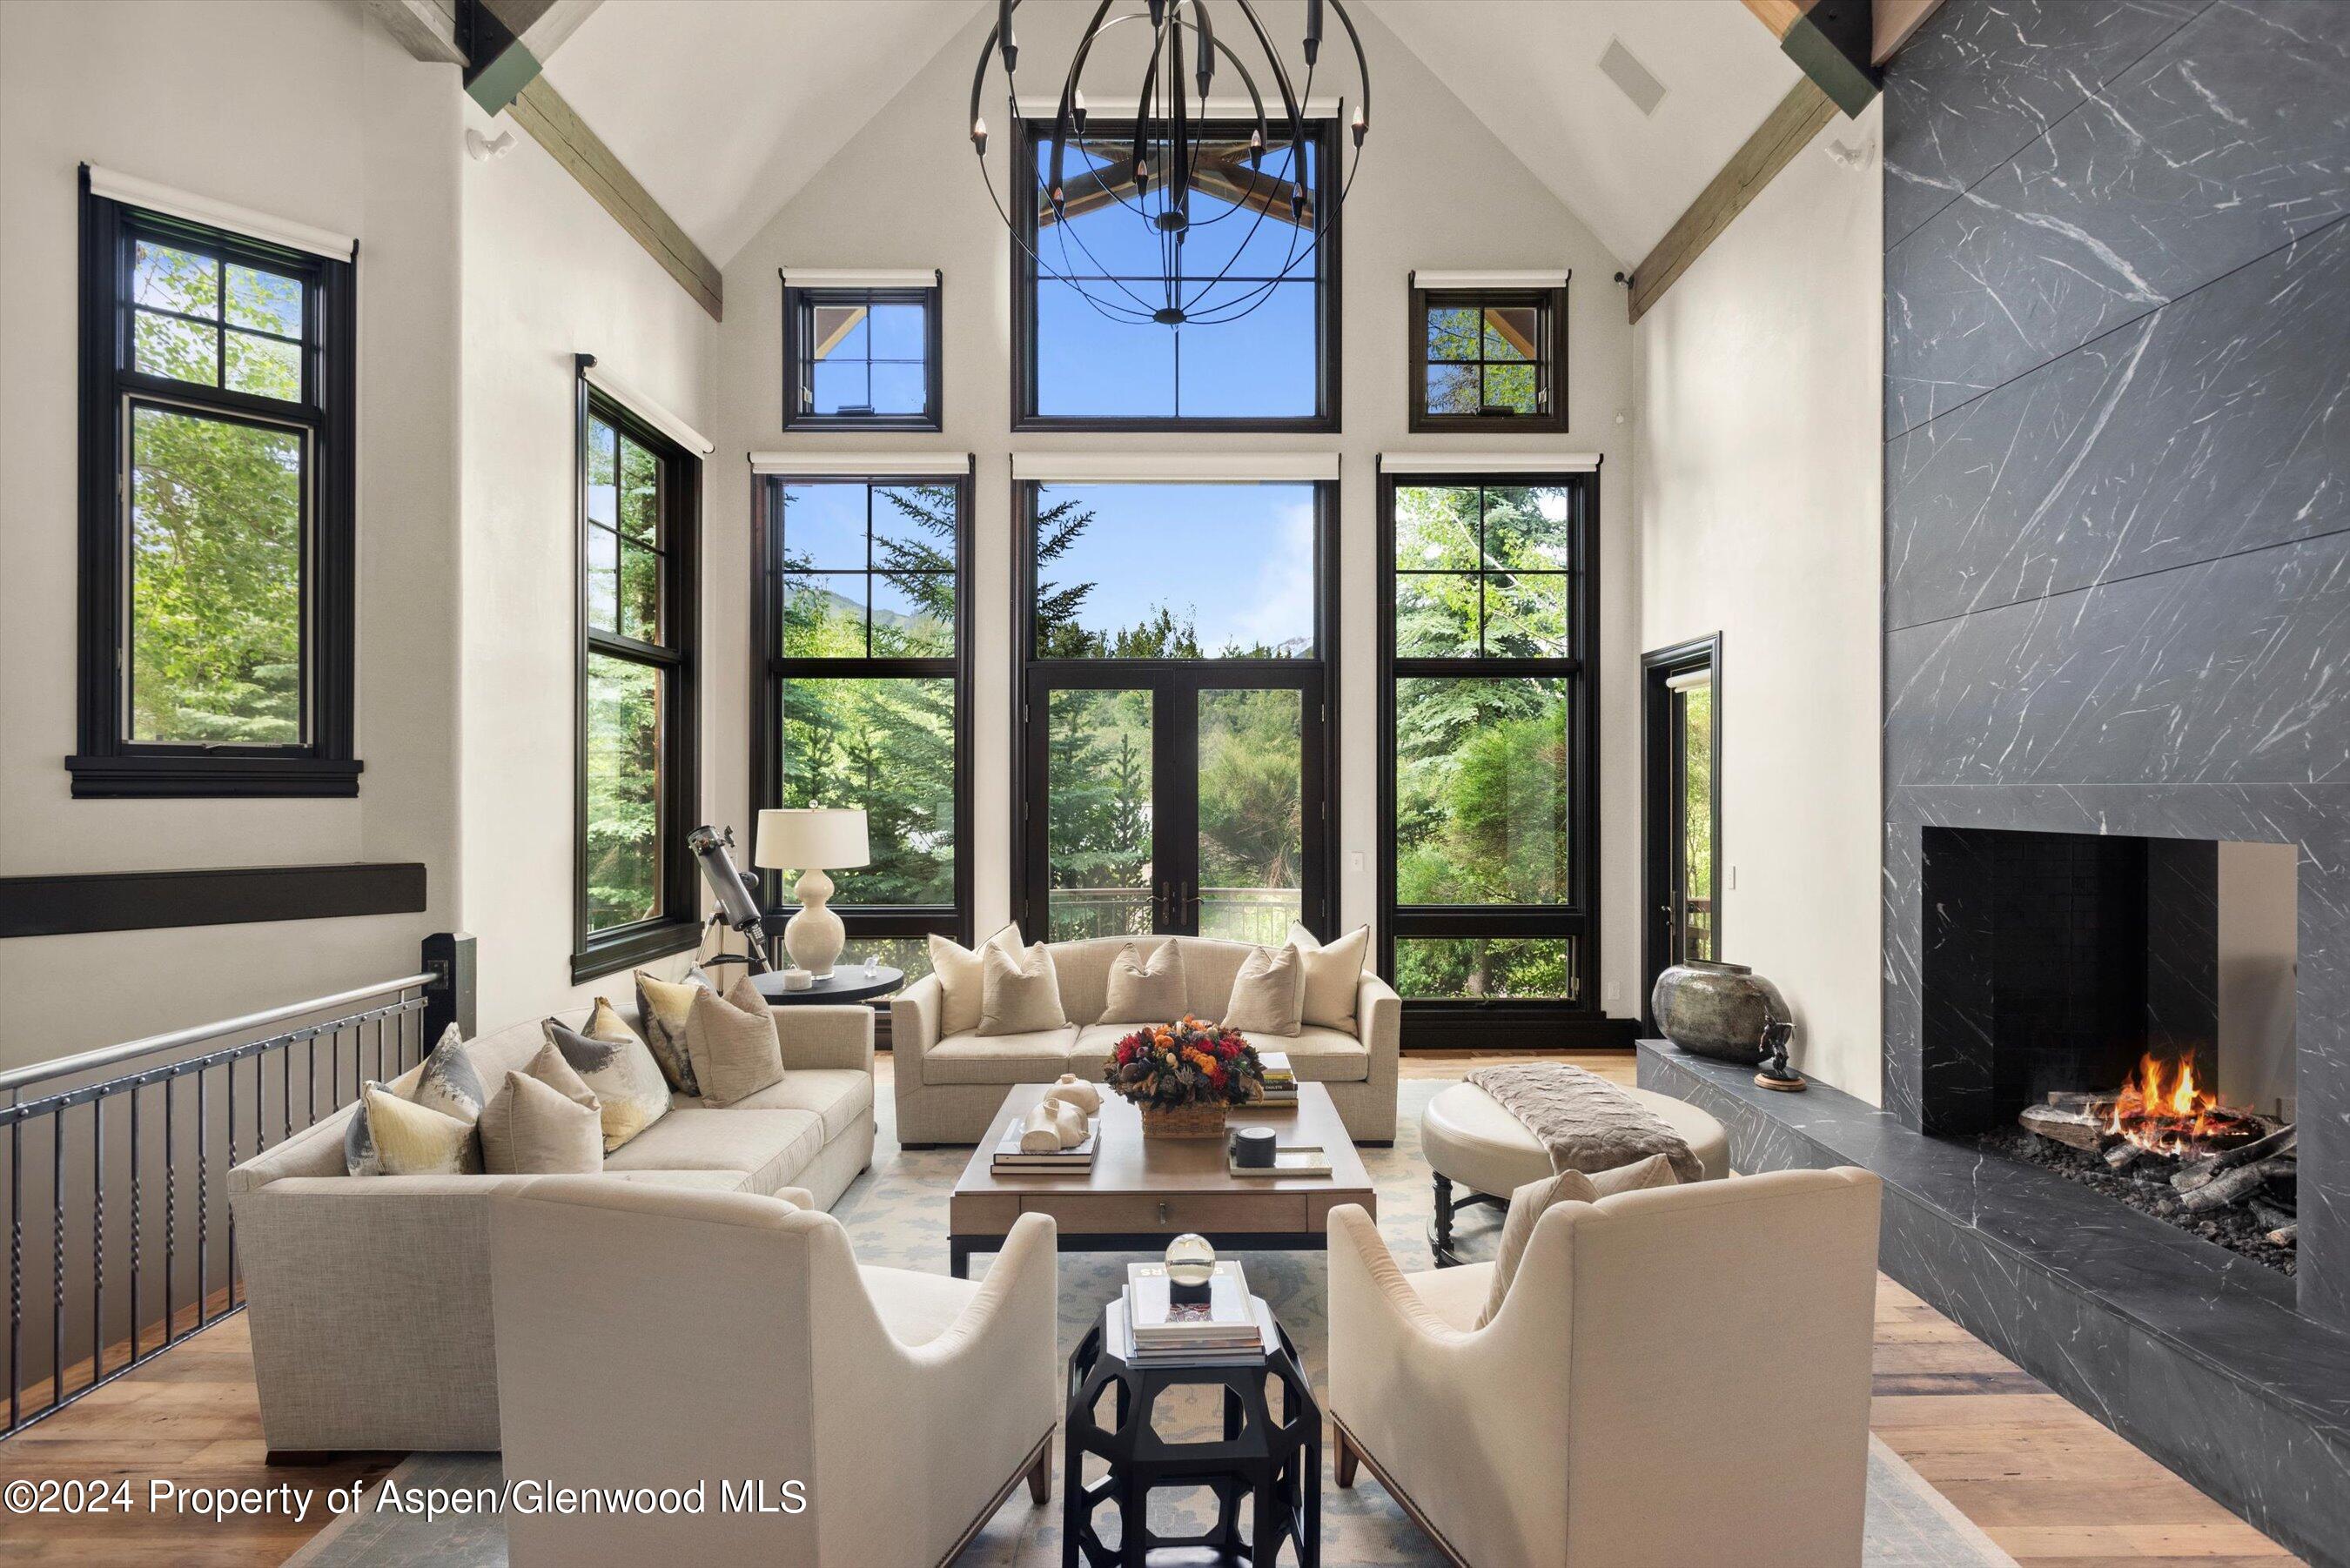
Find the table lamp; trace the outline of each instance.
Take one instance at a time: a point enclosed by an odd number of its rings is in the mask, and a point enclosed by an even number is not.
[[[826,906],[835,888],[826,870],[865,867],[869,861],[867,814],[860,808],[764,809],[759,813],[754,860],[761,868],[801,870],[794,893],[802,906],[786,925],[783,942],[794,964],[811,972],[818,981],[829,978],[846,940],[842,920]]]

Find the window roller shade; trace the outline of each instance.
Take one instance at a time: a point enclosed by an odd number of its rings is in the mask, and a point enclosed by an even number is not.
[[[356,238],[167,186],[116,171],[85,165],[89,189],[94,194],[141,210],[180,217],[348,264],[355,257]]]

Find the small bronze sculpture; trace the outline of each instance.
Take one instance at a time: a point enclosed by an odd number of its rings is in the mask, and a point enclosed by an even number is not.
[[[1793,1023],[1775,1019],[1764,1026],[1761,1034],[1762,1055],[1753,1081],[1761,1087],[1787,1092],[1800,1092],[1807,1087],[1806,1080],[1789,1064],[1788,1054],[1794,1030]]]

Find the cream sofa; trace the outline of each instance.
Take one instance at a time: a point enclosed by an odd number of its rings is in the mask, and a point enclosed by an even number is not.
[[[1541,1216],[1499,1314],[1479,1329],[1494,1265],[1482,1262],[1406,1276],[1362,1208],[1335,1209],[1329,1225],[1329,1412],[1336,1435],[1333,1469],[1344,1488],[1365,1464],[1458,1563],[1482,1568],[1858,1568],[1862,1556],[1880,1179],[1863,1170],[1783,1171],[1557,1204]]]
[[[858,1263],[848,1236],[832,1217],[764,1199],[548,1177],[491,1204],[494,1313],[508,1476],[568,1488],[707,1488],[701,1514],[510,1512],[508,1558],[518,1568],[648,1564],[837,1564],[843,1568],[932,1568],[950,1560],[1024,1478],[1036,1505],[1050,1496],[1050,1439],[1058,1415],[1057,1277],[1053,1221],[1038,1214],[1021,1217],[983,1282]],[[797,1514],[722,1509],[721,1486],[754,1477],[767,1490],[796,1480],[806,1507]],[[625,1289],[612,1289],[618,1260],[625,1260]]]
[[[1139,1025],[1133,1023],[1102,1023],[1110,963],[1131,939],[1149,955],[1170,940],[1181,949],[1187,989],[1185,1011],[1210,1021],[1222,1015],[1251,945],[1207,938],[1098,939],[1049,944],[1067,1024],[1056,1030],[992,1037],[965,1033],[941,1038],[942,992],[936,975],[922,978],[892,1000],[891,1041],[899,1139],[904,1145],[972,1144],[983,1137],[1011,1085],[1050,1081],[1066,1072],[1098,1081],[1117,1040]],[[1307,1024],[1297,1036],[1249,1035],[1260,1050],[1285,1051],[1300,1081],[1320,1083],[1328,1091],[1354,1143],[1388,1144],[1395,1137],[1399,1041],[1399,1000],[1386,981],[1366,970],[1357,991],[1357,1033]]]
[[[488,1175],[348,1178],[344,1169],[347,1108],[232,1169],[229,1178],[265,1441],[273,1457],[322,1450],[489,1450],[500,1448],[496,1370],[492,1350],[488,1237],[490,1199],[539,1178]],[[686,1099],[608,1158],[604,1176],[585,1180],[787,1197],[806,1207],[828,1206],[870,1162],[874,1146],[873,1013],[863,1006],[777,1009],[786,1074],[782,1082],[723,1109]],[[544,1037],[533,1020],[484,1035],[465,1046],[487,1086],[530,1061]],[[616,1281],[631,1265],[607,1259]],[[557,1016],[584,1023],[585,1011]]]

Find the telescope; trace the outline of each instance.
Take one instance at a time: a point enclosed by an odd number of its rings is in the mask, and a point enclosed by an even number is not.
[[[719,905],[709,924],[731,927],[744,938],[750,956],[740,961],[733,955],[721,955],[710,962],[745,961],[753,973],[770,972],[760,899],[760,884],[755,874],[739,872],[730,853],[734,842],[733,830],[702,824],[692,829],[686,841]]]

